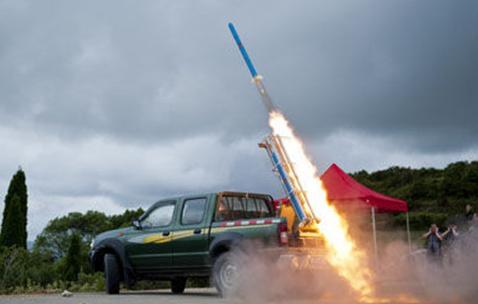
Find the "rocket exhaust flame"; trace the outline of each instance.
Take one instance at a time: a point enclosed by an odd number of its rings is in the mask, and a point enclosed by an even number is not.
[[[327,260],[337,271],[340,275],[346,279],[354,290],[360,293],[362,300],[365,300],[372,295],[371,276],[371,272],[367,266],[365,258],[365,253],[359,249],[349,235],[347,224],[336,210],[327,200],[327,195],[318,176],[316,168],[307,156],[301,142],[294,133],[289,123],[281,113],[276,111],[270,113],[269,124],[273,131],[273,135],[278,136],[282,139],[283,148],[285,149],[296,174],[298,181],[301,185],[307,200],[311,202],[310,206],[316,221],[314,224],[319,233],[324,237],[328,251],[327,256]]]

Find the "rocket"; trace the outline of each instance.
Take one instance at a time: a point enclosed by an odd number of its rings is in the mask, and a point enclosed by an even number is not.
[[[272,102],[272,100],[268,94],[262,81],[263,77],[257,73],[257,71],[254,66],[233,24],[228,22],[228,26],[235,41],[248,68],[252,77],[252,80],[256,87],[261,97],[261,99],[267,111],[270,113],[278,110]]]
[[[308,204],[308,199],[302,194],[304,193],[289,158],[288,154],[284,147],[280,136],[272,134],[259,144],[259,147],[266,149],[275,171],[280,179],[285,193],[289,198],[292,206],[299,221],[299,226],[302,227],[311,223],[312,215],[305,210],[311,210]],[[229,22],[228,26],[236,43],[247,66],[252,77],[253,84],[255,84],[264,105],[269,114],[273,112],[280,112],[272,102],[271,98],[268,94],[262,81],[262,77],[257,72],[233,24]]]

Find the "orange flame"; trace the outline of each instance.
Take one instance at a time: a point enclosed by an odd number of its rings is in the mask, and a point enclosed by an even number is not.
[[[348,226],[346,222],[337,211],[327,200],[327,194],[323,187],[316,168],[307,156],[301,142],[295,134],[284,116],[278,112],[271,112],[269,122],[274,134],[281,137],[284,148],[290,160],[295,172],[308,200],[311,204],[312,212],[318,221],[317,229],[324,237],[328,251],[327,258],[328,262],[337,270],[338,274],[347,280],[352,288],[360,294],[361,301],[369,301],[373,290],[371,283],[371,273],[365,258],[365,253],[358,248],[348,233]]]

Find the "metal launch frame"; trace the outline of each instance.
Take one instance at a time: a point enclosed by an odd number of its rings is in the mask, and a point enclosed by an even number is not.
[[[273,170],[279,178],[282,186],[286,195],[289,199],[299,222],[299,227],[305,227],[317,220],[316,216],[314,215],[305,192],[302,187],[293,166],[287,153],[283,146],[283,138],[276,135],[270,135],[263,140],[258,146],[265,149],[273,166]]]

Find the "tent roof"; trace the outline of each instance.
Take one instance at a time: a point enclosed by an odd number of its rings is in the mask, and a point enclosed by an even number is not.
[[[335,164],[333,164],[322,174],[321,179],[328,194],[328,199],[336,204],[353,204],[355,207],[358,203],[360,207],[375,207],[377,212],[408,212],[408,205],[406,201],[398,199],[376,192],[368,188],[356,181]]]

